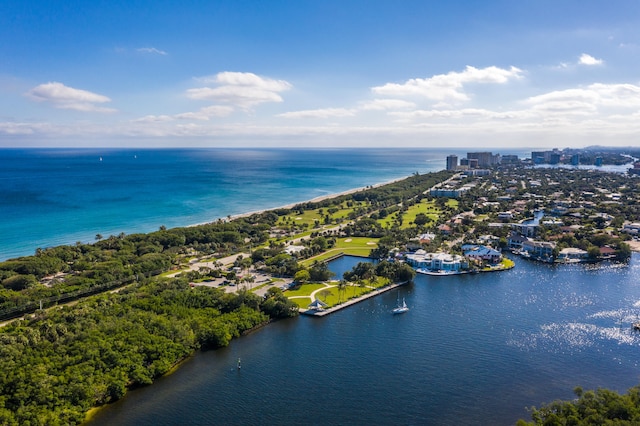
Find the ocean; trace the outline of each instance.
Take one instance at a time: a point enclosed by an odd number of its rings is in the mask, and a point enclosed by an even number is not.
[[[508,425],[528,416],[527,407],[560,398],[571,400],[573,387],[627,389],[640,381],[640,335],[629,328],[640,312],[640,257],[636,252],[628,265],[545,265],[517,259],[515,269],[499,273],[444,277],[417,276],[414,283],[399,290],[411,310],[404,315],[390,315],[399,294],[391,291],[324,318],[303,317],[279,321],[234,341],[225,349],[196,353],[175,372],[150,386],[132,391],[124,399],[99,411],[94,425],[196,425],[331,424]],[[341,150],[231,149],[112,150],[100,149],[0,149],[0,260],[33,253],[36,248],[94,240],[95,235],[144,232],[211,221],[227,216],[276,207],[444,168],[447,154],[464,157],[467,151],[443,149],[345,149]],[[361,259],[344,258],[330,266],[339,275]],[[528,151],[500,152],[528,157]],[[242,371],[235,368],[238,357],[242,357]]]
[[[464,158],[465,150],[430,149],[135,149],[0,149],[0,261],[19,256],[31,255],[39,248],[93,241],[98,233],[104,236],[156,231],[161,225],[170,228],[214,221],[220,218],[260,210],[274,208],[352,189],[381,183],[419,173],[444,170],[446,156],[452,153]],[[526,150],[515,154],[526,155]]]

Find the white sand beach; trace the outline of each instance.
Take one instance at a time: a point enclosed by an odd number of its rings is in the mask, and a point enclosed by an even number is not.
[[[356,193],[365,190],[379,187],[406,179],[410,176],[406,177],[400,178],[389,181],[368,186],[355,188],[336,193],[328,194],[304,201],[297,202],[277,207],[270,208],[243,213],[217,219],[211,222],[206,222],[189,225],[187,226],[191,227],[205,225],[209,223],[213,223],[221,220],[224,221],[232,220],[244,217],[248,217],[255,214],[260,214],[268,211],[280,209],[290,209],[300,204],[309,203],[314,203],[341,196]]]

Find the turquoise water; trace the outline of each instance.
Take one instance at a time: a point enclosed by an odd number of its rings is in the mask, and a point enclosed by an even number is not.
[[[161,225],[173,227],[213,221],[222,217],[276,207],[408,176],[415,172],[424,173],[443,169],[446,156],[450,151],[432,149],[416,150],[355,149],[329,150],[257,149],[169,149],[165,150],[45,149],[0,149],[0,259],[33,254],[36,248],[93,241],[97,233],[104,236],[157,230]]]
[[[411,310],[402,316],[390,315],[398,294],[390,292],[324,318],[302,317],[273,324],[235,341],[223,350],[198,353],[173,374],[146,388],[138,389],[99,414],[95,425],[327,424],[506,425],[528,415],[525,407],[560,398],[573,398],[572,387],[625,389],[640,382],[640,335],[629,328],[640,312],[640,257],[635,253],[630,264],[589,267],[577,265],[550,266],[518,260],[516,268],[503,273],[447,277],[418,276],[413,284],[400,290]],[[92,240],[97,233],[104,235],[152,231],[163,225],[170,227],[211,221],[221,217],[299,202],[319,196],[444,168],[446,154],[466,155],[461,151],[443,149],[405,150],[54,150],[0,150],[0,260],[34,252],[35,248]],[[340,272],[358,260],[347,257],[331,267]],[[242,358],[242,371],[235,369],[238,356]]]
[[[622,391],[640,382],[640,335],[629,327],[640,312],[640,256],[634,254],[630,264],[593,266],[540,264],[517,259],[513,270],[497,273],[442,277],[417,276],[414,283],[399,290],[411,310],[404,315],[391,315],[398,294],[393,290],[323,318],[302,317],[277,322],[237,340],[224,349],[199,353],[184,363],[177,372],[148,387],[132,391],[124,399],[102,410],[91,425],[154,426],[186,424],[193,425],[345,425],[349,424],[466,425],[513,425],[518,418],[529,418],[526,407],[559,399],[572,399],[575,385],[590,389],[604,387]],[[339,273],[362,259],[345,258],[330,268]],[[242,370],[236,370],[237,358],[242,358]]]

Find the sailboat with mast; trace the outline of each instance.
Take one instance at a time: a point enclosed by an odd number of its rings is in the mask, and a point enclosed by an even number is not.
[[[400,314],[407,312],[409,309],[406,304],[406,302],[404,298],[402,300],[402,304],[400,304],[399,300],[399,296],[398,299],[398,303],[397,307],[392,310],[393,315]]]

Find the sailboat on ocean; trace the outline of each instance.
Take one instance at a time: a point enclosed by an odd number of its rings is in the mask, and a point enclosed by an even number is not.
[[[403,297],[402,304],[399,303],[399,297],[398,299],[398,303],[397,307],[392,310],[393,315],[397,314],[401,314],[407,312],[409,309],[406,304],[406,302],[404,298]]]

